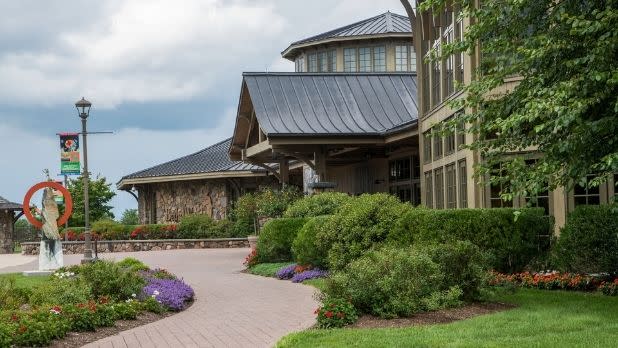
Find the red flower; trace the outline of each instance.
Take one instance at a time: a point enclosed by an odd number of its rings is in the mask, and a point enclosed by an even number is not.
[[[332,311],[328,311],[324,313],[325,316],[330,319],[331,318],[333,317],[333,313]]]
[[[25,333],[27,331],[27,327],[23,325],[21,325],[18,330],[19,333]]]
[[[16,314],[12,314],[11,317],[11,321],[14,321],[15,322],[19,320],[19,318]]]

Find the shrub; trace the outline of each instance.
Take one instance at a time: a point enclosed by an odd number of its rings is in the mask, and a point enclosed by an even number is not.
[[[409,211],[399,220],[389,238],[394,244],[399,245],[413,244],[419,242],[441,243],[454,240],[468,240],[492,255],[491,266],[502,272],[511,272],[520,271],[535,257],[542,253],[544,249],[539,242],[539,235],[550,235],[551,226],[549,218],[544,216],[543,210],[538,208],[513,209],[509,208],[438,210],[416,208]]]
[[[280,262],[292,260],[292,252],[291,250],[292,244],[299,231],[308,220],[303,218],[282,218],[269,221],[265,225],[259,237],[257,245],[257,257],[260,262]]]
[[[49,305],[64,304],[74,304],[86,302],[92,297],[92,290],[89,284],[80,278],[74,277],[75,278],[52,279],[54,280],[47,281],[33,288],[30,297],[29,303],[32,305],[39,306],[47,304]]]
[[[358,317],[356,310],[350,302],[342,299],[330,298],[324,298],[322,306],[315,310],[315,314],[317,314],[317,323],[320,328],[337,328],[352,324],[357,321]]]
[[[284,217],[314,217],[324,215],[331,215],[336,213],[338,209],[353,198],[347,194],[336,192],[326,192],[304,197],[291,204],[284,213]]]
[[[618,278],[617,278],[612,282],[604,282],[600,284],[599,289],[603,294],[610,296],[617,296],[618,294]]]
[[[301,198],[301,194],[298,188],[294,186],[288,186],[281,190],[275,190],[270,187],[263,187],[255,197],[256,216],[275,218],[281,217],[291,203]]]
[[[71,325],[71,331],[83,332],[86,331],[95,331],[97,326],[98,319],[96,313],[96,304],[92,301],[88,303],[81,303],[77,305],[73,306],[66,306],[64,310],[66,317],[69,318]]]
[[[141,261],[137,259],[130,257],[128,257],[116,263],[119,267],[126,268],[132,271],[145,271],[149,269],[149,267],[147,266]]]
[[[238,198],[238,199],[234,204],[233,208],[230,213],[230,219],[234,222],[233,231],[233,235],[240,237],[244,237],[250,235],[255,234],[255,222],[257,218],[256,195],[252,193],[247,193]]]
[[[124,300],[131,298],[133,294],[138,294],[141,290],[145,283],[144,279],[137,274],[137,272],[122,267],[110,261],[101,260],[81,266],[77,270],[82,277],[88,282],[92,289],[93,297],[109,296],[115,299]]]
[[[211,238],[217,237],[216,223],[209,215],[203,214],[196,214],[192,215],[187,215],[181,218],[178,227],[178,237],[182,239],[188,239]]]
[[[20,307],[23,303],[27,302],[28,296],[28,291],[15,287],[15,280],[12,278],[0,277],[0,309],[16,309]]]
[[[330,245],[318,244],[317,239],[318,234],[324,229],[324,227],[330,218],[329,216],[317,216],[309,219],[305,225],[303,226],[294,240],[292,245],[292,249],[295,260],[298,264],[309,265],[320,268],[327,268],[328,266],[327,256]]]
[[[138,311],[135,305],[133,305],[134,302],[124,303],[126,302],[119,302],[121,303],[116,303],[112,305],[116,314],[116,318],[123,320],[133,320],[137,319]]]
[[[569,215],[557,241],[553,248],[554,261],[560,270],[581,273],[608,273],[618,275],[618,205],[607,205],[605,206],[579,206]]]
[[[435,303],[440,296],[443,289],[444,279],[440,266],[432,260],[428,254],[411,248],[404,249],[390,248],[385,248],[378,251],[373,251],[350,263],[345,270],[334,273],[327,282],[325,291],[326,297],[350,299],[352,303],[359,311],[387,318],[402,316],[406,317],[418,312],[437,308],[433,306],[426,306],[429,300]]]
[[[330,269],[342,269],[350,262],[385,241],[391,229],[395,226],[395,222],[407,211],[412,209],[408,204],[402,203],[396,197],[386,194],[364,194],[351,200],[340,209],[338,213],[332,216],[324,225],[322,230],[318,232],[316,242],[318,250],[329,250],[328,255]]]

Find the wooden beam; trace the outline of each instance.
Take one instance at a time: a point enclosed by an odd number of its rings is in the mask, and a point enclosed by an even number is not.
[[[249,161],[249,163],[260,167],[265,169],[272,174],[281,182],[282,182],[281,176],[277,170],[261,162]]]
[[[242,160],[244,161],[261,154],[265,152],[272,151],[272,147],[267,139],[264,141],[259,143],[255,145],[245,149],[243,152]]]
[[[311,169],[315,170],[315,165],[309,156],[299,153],[294,153],[296,152],[291,153],[281,152],[286,155],[297,159],[309,166]]]
[[[13,218],[13,224],[15,224],[20,217],[24,215],[23,209],[22,211]]]
[[[280,180],[282,184],[285,188],[289,183],[289,163],[287,159],[282,159],[279,163],[279,168]]]

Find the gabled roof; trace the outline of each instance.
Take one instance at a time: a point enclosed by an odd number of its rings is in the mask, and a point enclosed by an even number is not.
[[[22,205],[20,204],[11,202],[1,196],[0,197],[0,209],[5,210],[20,210],[22,209]]]
[[[258,166],[230,160],[227,152],[231,142],[231,138],[229,138],[195,153],[161,164],[127,175],[122,178],[118,184],[120,189],[127,185],[138,182],[141,183],[147,183],[149,178],[158,178],[157,182],[165,181],[165,178],[175,177],[177,179],[181,179],[184,175],[188,179],[200,179],[199,174],[220,174],[219,177],[233,176],[240,173],[264,173],[266,170]]]
[[[270,138],[281,136],[380,136],[393,131],[415,125],[418,118],[416,74],[411,73],[244,73],[241,103],[246,102],[242,99],[249,97],[261,130]],[[238,140],[234,138],[234,143],[238,144]]]
[[[337,40],[337,41],[362,38],[370,38],[373,36],[412,36],[410,21],[408,17],[393,13],[389,11],[379,15],[339,28],[317,35],[294,42],[281,54],[285,58],[290,58],[294,49],[300,46],[306,46],[309,44],[315,44],[327,41]]]

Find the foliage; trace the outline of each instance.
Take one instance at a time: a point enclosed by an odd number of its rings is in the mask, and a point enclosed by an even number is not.
[[[171,279],[149,278],[147,280],[147,284],[142,291],[142,296],[145,298],[152,298],[169,310],[178,311],[184,309],[187,303],[193,300],[194,292],[192,288],[181,280],[177,279]]]
[[[430,242],[444,242],[454,240],[468,240],[480,247],[483,251],[491,253],[493,257],[491,264],[495,269],[505,272],[513,272],[520,271],[534,258],[543,253],[546,248],[539,240],[539,236],[550,235],[550,220],[544,216],[543,210],[539,208],[512,209],[507,208],[442,210],[416,208],[408,211],[398,222],[389,237],[390,241],[397,245]]]
[[[402,328],[368,328],[317,330],[308,330],[288,335],[278,342],[277,348],[346,347],[353,341],[355,347],[363,348],[384,347],[565,347],[615,347],[618,318],[618,297],[612,297],[572,292],[553,292],[531,289],[523,289],[514,293],[497,293],[489,300],[493,302],[511,304],[514,308],[489,314],[481,315],[469,320],[462,320],[446,323],[413,326]]]
[[[569,215],[557,241],[553,248],[553,253],[555,257],[555,262],[560,270],[579,273],[610,273],[618,276],[618,206],[614,205],[606,206],[579,206]]]
[[[257,255],[259,262],[280,262],[292,260],[292,252],[291,250],[292,244],[298,232],[307,221],[305,218],[282,218],[272,220],[266,223],[259,237],[257,247]]]
[[[281,268],[276,272],[275,276],[279,279],[284,280],[291,279],[295,274],[295,270],[297,266],[296,264],[291,264],[289,265]]]
[[[131,257],[128,257],[116,263],[119,267],[128,269],[132,271],[145,271],[149,270],[149,267],[139,260]]]
[[[185,239],[206,238],[203,236],[210,236],[214,235],[213,231],[215,231],[216,222],[208,215],[204,214],[194,214],[190,215],[187,215],[181,218],[178,227],[178,234],[180,238]]]
[[[326,222],[321,230],[317,234],[316,246],[318,250],[328,250],[329,269],[343,269],[348,263],[381,244],[385,240],[399,218],[412,208],[407,204],[400,202],[398,198],[387,194],[364,194],[351,200]]]
[[[166,307],[159,301],[154,297],[150,296],[146,297],[145,297],[141,303],[143,309],[149,312],[159,314],[163,313],[166,311]]]
[[[275,218],[281,217],[288,207],[288,206],[301,197],[301,192],[296,186],[287,186],[279,191],[267,186],[266,187],[262,187],[255,197],[256,201],[256,212],[257,216]]]
[[[244,262],[243,260],[243,265],[244,265],[249,268],[256,266],[258,264],[257,249],[255,248],[253,249],[252,249],[250,253],[246,256]]]
[[[255,265],[248,268],[247,271],[252,274],[257,275],[268,277],[275,277],[278,270],[284,267],[291,265],[289,262],[282,262],[280,263],[260,263]]]
[[[314,269],[306,270],[304,271],[295,273],[291,279],[292,283],[301,283],[307,280],[322,278],[324,278],[328,277],[328,272],[324,270],[321,270],[316,268]]]
[[[75,278],[54,279],[41,284],[33,288],[29,299],[29,303],[36,306],[60,304],[74,304],[86,302],[92,297],[92,290],[89,284],[82,279],[74,277]]]
[[[167,225],[161,224],[150,224],[148,225],[143,225],[135,226],[130,233],[128,239],[139,240],[151,240],[166,239],[174,239],[183,238],[177,231],[177,225],[171,224]]]
[[[352,324],[358,320],[358,316],[354,307],[349,301],[338,299],[327,298],[323,300],[323,305],[315,310],[315,314],[317,314],[317,323],[320,328],[337,328]]]
[[[386,318],[401,317],[407,317],[418,312],[437,309],[435,303],[441,298],[446,298],[447,293],[443,292],[444,276],[439,265],[434,262],[427,253],[411,249],[385,248],[378,251],[370,252],[349,264],[344,271],[340,271],[333,274],[327,284],[325,293],[328,297],[349,299],[359,312],[371,314]]]
[[[482,46],[483,59],[471,83],[461,87],[464,97],[450,104],[455,109],[462,107],[474,111],[463,116],[464,121],[475,126],[469,128],[479,137],[471,147],[480,152],[484,159],[478,169],[479,178],[488,173],[492,174],[492,182],[506,184],[501,194],[509,200],[515,194],[526,197],[554,188],[584,181],[587,174],[596,173],[600,176],[590,184],[596,186],[618,170],[618,121],[618,101],[615,97],[618,89],[618,1],[542,0],[506,0],[485,2],[477,8],[474,1],[455,1],[461,6],[464,15],[473,18],[463,41],[441,46],[440,50],[433,49],[432,60],[445,58],[454,53],[465,52],[476,54],[476,47]],[[487,94],[513,76],[521,77],[521,81],[507,92],[486,99]],[[524,155],[504,157],[503,153],[523,151],[535,146],[543,155],[533,163],[526,163]],[[443,8],[448,0],[429,0],[420,5],[421,10]],[[502,163],[502,173],[491,172],[497,163]]]
[[[139,220],[138,210],[136,209],[125,209],[120,220],[120,223],[124,225],[137,225],[140,223]]]
[[[113,305],[117,318],[121,320],[137,320],[138,310],[135,305],[133,305],[134,302],[121,302],[113,304]]]
[[[113,207],[109,204],[111,199],[116,195],[111,187],[113,183],[107,183],[106,178],[97,176],[96,178],[90,178],[89,187],[89,213],[90,221],[96,221],[105,218],[113,219],[114,215],[112,212]],[[72,196],[74,209],[69,221],[69,225],[74,226],[84,226],[84,209],[79,209],[84,207],[83,175],[68,181],[68,190]]]
[[[100,260],[89,264],[86,264],[78,268],[76,273],[83,277],[91,286],[94,297],[105,296],[110,296],[115,299],[120,300],[124,300],[132,298],[132,294],[138,294],[146,282],[138,275],[136,271],[124,268],[115,263],[104,260]]]
[[[298,200],[290,205],[284,213],[284,217],[312,217],[335,214],[339,209],[339,208],[353,198],[347,194],[336,192],[325,192],[323,193],[307,196]]]
[[[602,278],[586,275],[567,273],[552,272],[542,273],[534,273],[526,272],[511,274],[504,274],[496,272],[491,272],[489,284],[496,286],[518,286],[530,288],[535,288],[547,290],[564,290],[587,291],[601,290],[602,284],[611,284],[612,281],[604,282]],[[617,277],[613,282],[618,282]]]
[[[610,296],[617,296],[618,294],[618,278],[617,278],[612,282],[602,282],[599,286],[599,290],[604,294]]]
[[[16,286],[16,280],[12,277],[0,277],[0,308],[5,309],[14,309],[18,308],[22,303],[26,302],[29,294],[27,290],[21,289]]]
[[[233,234],[236,236],[246,236],[255,234],[255,224],[257,217],[256,195],[252,193],[247,193],[237,199],[230,214],[230,218],[233,222]]]
[[[294,240],[292,246],[292,251],[296,262],[305,265],[310,265],[315,267],[324,268],[328,266],[327,256],[330,245],[319,244],[317,240],[317,236],[324,228],[330,217],[328,216],[318,216],[309,219],[305,225],[303,226]]]

